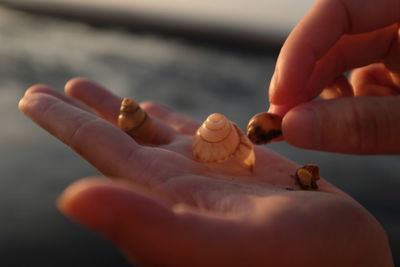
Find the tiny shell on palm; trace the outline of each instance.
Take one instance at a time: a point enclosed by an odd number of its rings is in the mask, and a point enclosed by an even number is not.
[[[141,141],[147,143],[152,141],[154,136],[154,126],[151,119],[144,110],[142,110],[138,104],[132,99],[128,98],[124,98],[121,103],[119,115],[117,121],[118,127],[136,139]]]
[[[250,141],[237,125],[230,121],[224,116],[222,114],[214,113],[209,116],[201,126],[196,133],[192,147],[194,157],[201,162],[212,162],[216,163],[224,161],[231,157],[237,157],[245,167],[252,169],[255,162],[255,155],[252,143]]]
[[[146,113],[140,107],[135,101],[129,98],[124,98],[121,104],[120,109],[120,113],[118,117],[118,124],[119,128],[126,132],[133,131],[141,132],[145,133],[149,130],[151,125],[151,121]]]
[[[319,168],[317,165],[311,164],[307,164],[309,165],[305,165],[302,167],[297,169],[296,171],[296,175],[295,175],[298,181],[301,188],[305,190],[312,189],[316,190],[317,188],[318,190],[317,180],[321,179],[320,178],[319,172]]]

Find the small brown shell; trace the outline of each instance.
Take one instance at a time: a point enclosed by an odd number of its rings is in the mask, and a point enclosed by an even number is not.
[[[121,104],[120,111],[118,118],[118,127],[132,136],[136,136],[143,139],[147,136],[152,135],[152,131],[153,127],[151,120],[148,116],[146,112],[142,110],[138,104],[133,100],[129,98],[124,98]]]
[[[196,159],[202,162],[215,162],[213,163],[221,162],[231,157],[239,158],[243,165],[251,169],[253,168],[255,161],[255,155],[252,143],[250,141],[237,125],[230,121],[224,116],[221,114],[215,113],[208,116],[208,117],[198,130],[195,135],[192,147],[193,154]]]
[[[302,167],[297,169],[296,172],[296,178],[299,183],[300,187],[305,190],[312,189],[316,190],[318,187],[316,181],[320,179],[319,168],[317,165],[311,164],[307,164],[309,165],[305,165]]]
[[[263,112],[265,113],[259,113],[252,117],[249,122],[247,128],[247,135],[251,142],[255,144],[264,144],[268,143],[273,139],[282,136],[281,124],[282,126],[282,119],[280,116],[270,113]]]

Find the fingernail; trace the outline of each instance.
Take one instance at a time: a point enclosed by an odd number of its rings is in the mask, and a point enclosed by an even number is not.
[[[283,134],[286,141],[291,144],[299,147],[311,149],[317,149],[321,146],[320,125],[319,118],[315,111],[311,109],[307,108],[296,108],[288,112],[289,113],[284,117],[283,124]]]

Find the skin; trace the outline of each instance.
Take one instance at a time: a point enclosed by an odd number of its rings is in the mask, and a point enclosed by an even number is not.
[[[81,180],[67,188],[59,200],[59,208],[66,216],[104,236],[116,245],[128,260],[141,266],[308,266],[323,266],[380,267],[393,266],[388,240],[381,226],[366,210],[350,197],[323,179],[318,181],[319,191],[301,191],[293,176],[298,165],[262,147],[256,147],[256,164],[252,173],[232,159],[220,164],[201,163],[194,160],[191,151],[192,136],[200,124],[192,119],[154,103],[147,102],[140,105],[154,121],[155,133],[151,141],[145,145],[139,138],[134,139],[115,126],[121,99],[102,87],[90,81],[78,78],[67,83],[64,94],[44,85],[37,85],[28,90],[18,105],[21,111],[46,130],[77,152],[110,179],[92,178]]]
[[[400,78],[400,0],[319,0],[311,10],[296,26],[288,38],[281,50],[269,90],[270,101],[271,105],[269,111],[284,116],[283,125],[283,134],[286,141],[298,147],[325,151],[358,154],[400,154],[400,148]],[[344,73],[354,69],[349,79],[345,78]],[[311,101],[319,95],[326,100]]]

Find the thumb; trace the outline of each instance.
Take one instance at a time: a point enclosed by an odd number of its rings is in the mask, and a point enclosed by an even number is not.
[[[85,179],[70,185],[60,198],[58,204],[61,211],[66,215],[75,221],[97,232],[113,242],[132,263],[144,265],[144,266],[160,264],[159,260],[166,260],[162,257],[172,252],[173,245],[171,241],[174,238],[171,233],[176,233],[176,227],[179,227],[175,216],[169,207],[156,198],[148,195],[148,193],[135,190],[129,185],[119,184],[110,181],[99,179]],[[159,257],[154,257],[154,253],[158,253]]]
[[[282,129],[284,137],[288,143],[302,148],[334,152],[357,154],[393,154],[400,153],[400,96],[394,96],[376,97],[364,96],[362,97],[352,97],[310,102],[300,105],[289,111],[283,120]]]
[[[84,179],[73,184],[64,192],[59,201],[59,209],[69,217],[81,224],[97,232],[113,242],[120,249],[130,262],[142,266],[187,266],[191,261],[193,266],[210,266],[209,262],[218,261],[222,258],[230,259],[231,255],[218,249],[228,247],[220,244],[226,242],[234,232],[239,232],[233,229],[236,224],[227,224],[225,219],[219,218],[208,218],[191,211],[183,206],[173,206],[146,191],[135,189],[132,184],[126,185],[100,179]],[[241,244],[238,242],[229,242],[229,244]]]

